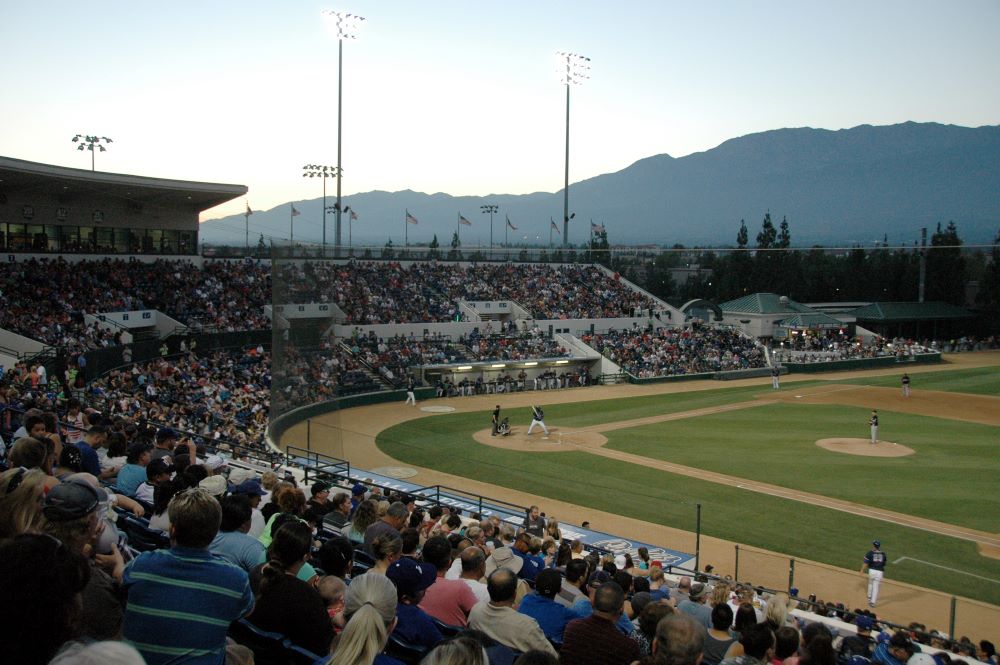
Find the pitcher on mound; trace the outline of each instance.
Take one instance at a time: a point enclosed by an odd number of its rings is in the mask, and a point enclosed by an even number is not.
[[[544,422],[544,412],[540,407],[532,405],[532,410],[533,418],[526,433],[529,435],[531,434],[536,425],[540,426],[547,437],[549,432]]]

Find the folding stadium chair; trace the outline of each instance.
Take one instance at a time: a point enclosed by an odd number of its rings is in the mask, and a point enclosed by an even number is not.
[[[118,529],[126,534],[130,547],[141,552],[170,547],[169,537],[158,530],[150,529],[143,519],[128,515],[119,515],[117,522]]]
[[[228,633],[229,637],[238,643],[250,649],[254,654],[254,661],[256,665],[312,665],[318,662],[324,662],[325,658],[294,644],[282,634],[263,630],[252,624],[244,617],[231,624]]]
[[[464,629],[460,626],[454,626],[443,622],[436,618],[431,617],[432,620],[446,639],[448,639],[456,636]]]
[[[386,654],[395,658],[407,665],[418,665],[420,662],[429,651],[426,646],[412,644],[394,634],[390,634],[385,650]]]

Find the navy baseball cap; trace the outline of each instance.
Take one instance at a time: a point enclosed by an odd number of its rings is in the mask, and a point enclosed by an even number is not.
[[[874,620],[870,617],[866,615],[859,615],[856,617],[855,624],[858,631],[869,631],[873,628],[874,624]]]
[[[174,429],[167,427],[163,427],[158,430],[156,434],[156,440],[161,442],[166,440],[173,439],[178,439],[178,434]]]
[[[231,489],[231,494],[240,494],[261,496],[265,496],[267,493],[256,479],[250,479],[238,484]]]
[[[875,540],[871,543],[876,547],[880,547],[881,543],[879,540]]]
[[[100,497],[96,489],[86,483],[62,482],[51,489],[46,496],[43,511],[45,517],[49,520],[55,522],[64,522],[82,518],[97,510],[100,501]]]
[[[412,598],[432,585],[436,581],[437,573],[435,567],[427,563],[418,562],[408,557],[402,557],[388,567],[386,575],[396,586],[399,597],[408,596]]]
[[[356,483],[352,488],[352,495],[356,496],[363,495],[367,490],[366,486],[360,483]]]

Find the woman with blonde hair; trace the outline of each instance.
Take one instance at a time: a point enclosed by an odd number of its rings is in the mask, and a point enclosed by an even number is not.
[[[489,658],[481,645],[476,641],[468,637],[457,637],[437,645],[421,662],[421,665],[489,665]]]
[[[367,573],[377,573],[385,575],[390,565],[401,557],[403,544],[402,539],[398,536],[387,534],[383,534],[375,538],[371,546],[373,557],[375,560],[375,564]]]
[[[398,661],[380,655],[396,623],[397,593],[395,585],[385,576],[365,574],[353,580],[347,590],[344,612],[347,622],[338,642],[333,657],[327,665],[390,665]]]
[[[39,533],[44,522],[42,512],[47,476],[41,470],[18,467],[11,469],[0,474],[0,540],[8,539],[24,533]]]
[[[765,615],[765,621],[771,627],[772,631],[776,631],[782,627],[793,624],[789,623],[789,595],[784,592],[778,592],[768,600]]]
[[[561,533],[558,521],[554,518],[548,518],[545,529],[545,535],[551,538],[557,542],[561,541]]]

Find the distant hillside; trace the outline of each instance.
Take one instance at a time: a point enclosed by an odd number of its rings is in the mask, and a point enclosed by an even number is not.
[[[870,242],[887,235],[891,244],[916,240],[920,227],[955,220],[964,242],[991,242],[1000,227],[1000,125],[974,128],[912,122],[876,127],[866,125],[839,131],[805,128],[773,130],[732,139],[710,150],[680,158],[659,155],[643,159],[620,171],[570,185],[571,242],[585,242],[590,218],[607,226],[611,243],[733,244],[740,219],[745,219],[753,237],[765,212],[790,221],[794,244]],[[549,242],[549,218],[561,222],[562,192],[456,198],[444,193],[426,194],[406,190],[399,192],[372,191],[344,199],[360,216],[353,229],[353,243],[383,245],[390,236],[397,245],[403,241],[406,208],[421,222],[409,227],[409,242],[426,244],[436,232],[442,246],[450,242],[459,211],[474,224],[461,227],[464,245],[489,242],[489,220],[478,208],[486,202],[501,206],[493,225],[494,243],[503,243],[506,214],[519,229],[508,233],[511,244]],[[204,222],[201,233],[205,243],[243,244],[243,217],[238,215]],[[296,240],[319,241],[321,200],[297,201]],[[254,213],[252,224],[270,229],[272,235],[288,238],[289,205]],[[332,244],[334,216],[328,215],[327,242]],[[343,242],[348,243],[347,217],[343,221]]]

